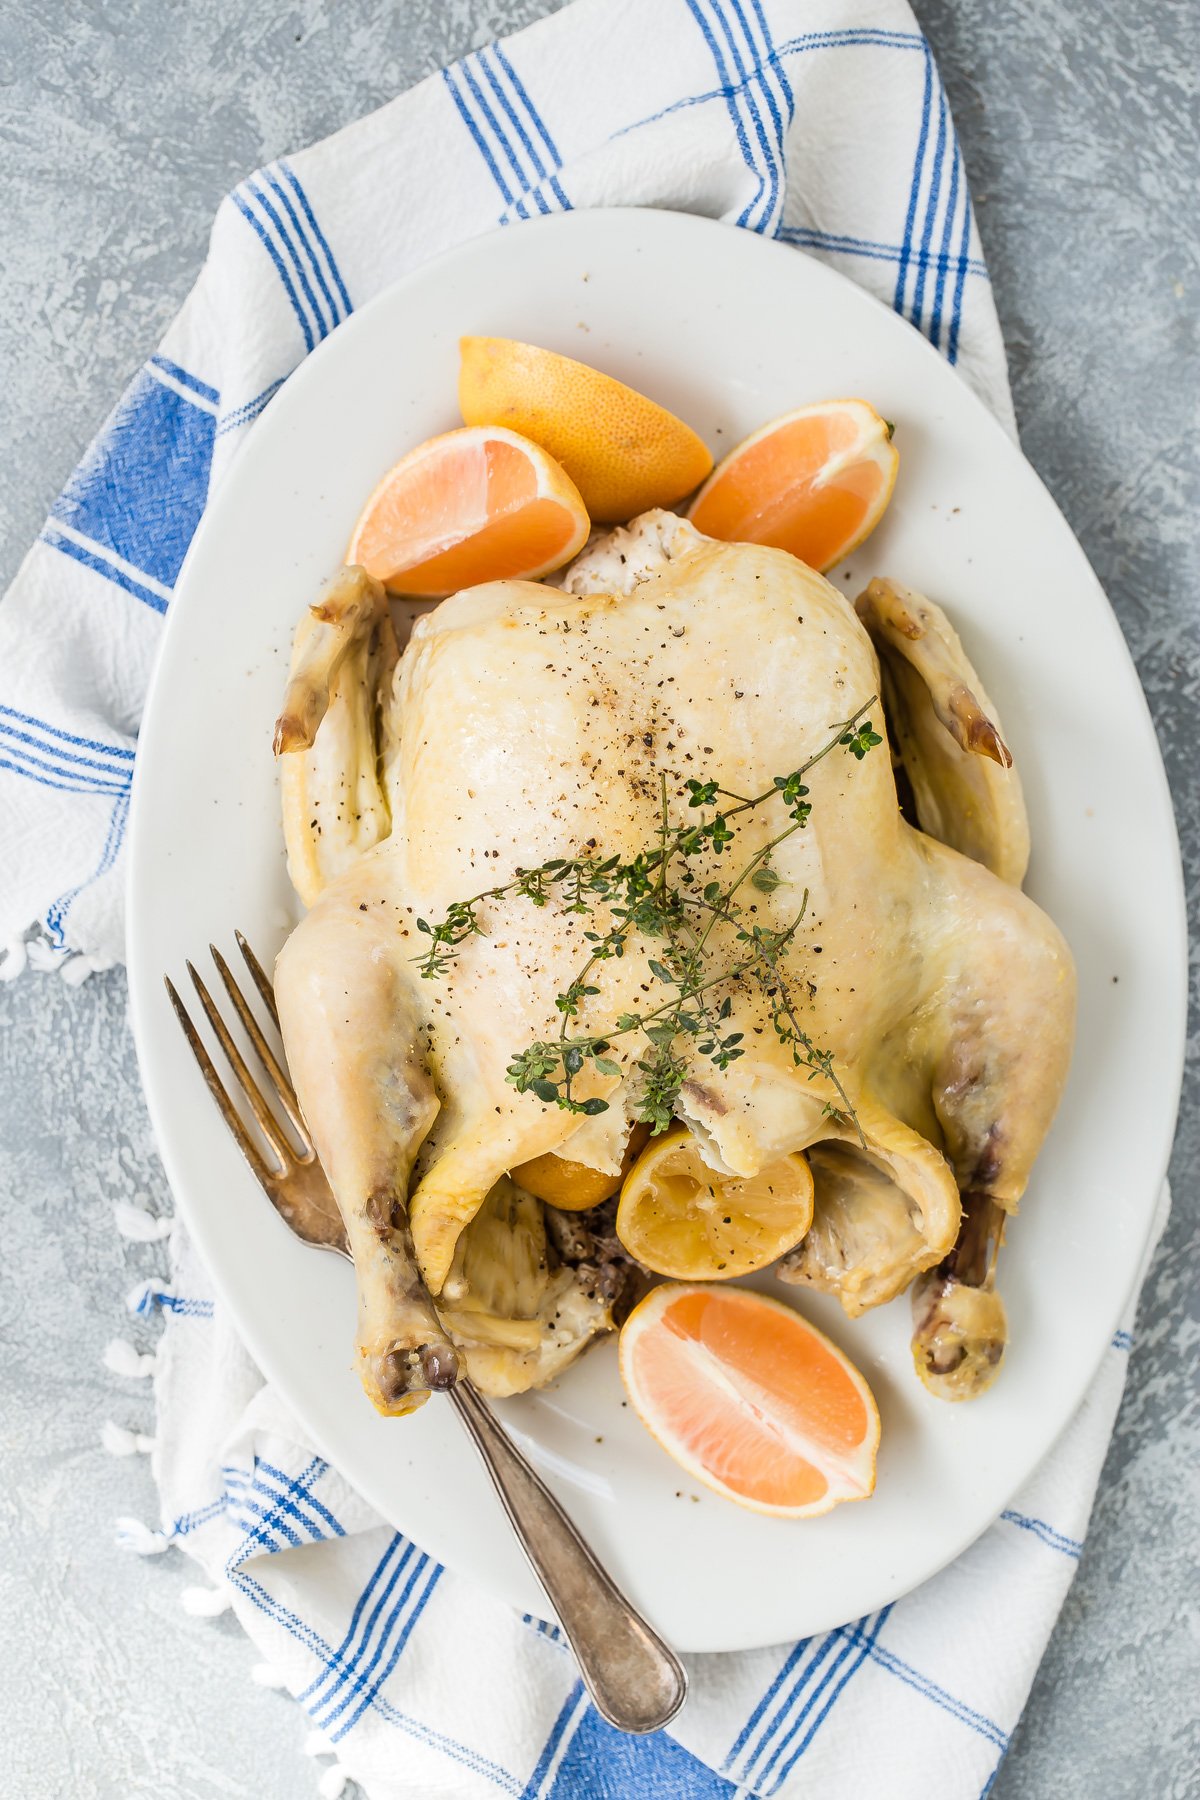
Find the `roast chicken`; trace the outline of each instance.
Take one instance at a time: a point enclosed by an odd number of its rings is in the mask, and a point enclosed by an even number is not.
[[[712,1171],[746,1177],[785,1153],[807,1152],[816,1188],[812,1228],[776,1268],[781,1278],[835,1295],[852,1316],[912,1288],[917,1372],[948,1399],[980,1392],[998,1367],[1008,1332],[995,1279],[997,1252],[1063,1091],[1074,1025],[1074,967],[1060,932],[1020,889],[1030,846],[1021,792],[995,711],[941,609],[895,584],[874,580],[856,604],[784,551],[710,541],[672,514],[652,513],[594,542],[555,586],[508,580],[463,591],[417,618],[401,656],[384,589],[360,568],[346,568],[299,623],[277,737],[290,876],[308,910],[278,957],[275,993],[296,1090],[344,1218],[359,1290],[358,1354],[364,1386],[382,1412],[402,1413],[465,1373],[490,1394],[540,1386],[612,1324],[618,1289],[611,1234],[563,1226],[520,1181],[525,1164],[561,1155],[617,1182],[646,1082],[630,1042],[614,1037],[601,1072],[587,1064],[575,1092],[590,1108],[572,1112],[513,1086],[513,1057],[559,1032],[558,1000],[587,960],[594,915],[496,890],[556,858],[636,858],[689,803],[689,780],[752,796],[806,761],[848,720],[869,719],[877,746],[867,755],[827,754],[806,778],[812,815],[772,855],[773,883],[751,903],[764,929],[790,929],[783,973],[824,1064],[802,1063],[774,1028],[763,985],[733,978],[717,992],[742,1053],[724,1069],[687,1037],[673,1051],[688,1064],[674,1107]],[[598,1034],[656,1001],[655,943],[634,937],[582,997],[573,1027]],[[436,968],[428,958],[431,924],[478,895],[474,928]],[[781,824],[767,804],[740,822],[738,855],[752,855]],[[714,849],[698,858],[697,881],[727,872]]]

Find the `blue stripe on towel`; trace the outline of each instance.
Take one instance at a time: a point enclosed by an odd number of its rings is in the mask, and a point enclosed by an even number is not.
[[[197,396],[215,405],[219,405],[220,397],[219,391],[192,374],[170,359],[160,354],[155,354],[149,360],[151,365],[169,376],[178,383],[194,392]]]
[[[394,1553],[388,1561],[386,1577],[370,1610],[360,1619],[350,1644],[331,1660],[306,1702],[313,1717],[323,1720],[340,1693],[358,1678],[394,1611],[393,1595],[402,1582],[407,1584],[400,1588],[401,1598],[405,1596],[427,1560],[412,1542],[398,1535]]]
[[[380,1717],[422,1745],[434,1749],[493,1783],[502,1792],[517,1797],[522,1794],[522,1784],[512,1773],[467,1745],[411,1717],[376,1693],[371,1703]],[[327,1664],[334,1654],[329,1645],[309,1624],[267,1592],[263,1586],[242,1568],[230,1571],[230,1581],[257,1609],[288,1632],[293,1639],[320,1662]]]
[[[710,0],[712,14],[719,23],[738,77],[738,88],[749,115],[761,156],[761,168],[765,185],[757,219],[743,221],[759,232],[774,234],[783,191],[783,123],[766,93],[761,62],[749,36],[739,0]],[[765,116],[767,110],[773,114],[775,130]],[[766,103],[765,110],[759,103],[760,94]]]
[[[743,1774],[775,1727],[774,1721],[764,1726],[761,1742],[746,1750],[785,1685],[791,1682],[789,1694],[780,1702],[777,1711],[779,1717],[826,1654],[832,1641],[828,1633],[820,1637],[801,1639],[794,1645],[753,1710],[722,1764],[723,1771],[733,1773],[744,1749],[746,1753],[742,1767]],[[811,1649],[812,1654],[805,1668],[798,1667]]]
[[[375,1699],[393,1673],[411,1637],[413,1631],[444,1572],[440,1566],[426,1558],[423,1567],[415,1579],[419,1584],[410,1603],[407,1597],[395,1616],[400,1624],[389,1647],[386,1660],[377,1669],[364,1672],[370,1676],[351,1714],[335,1727],[336,1714],[327,1717],[323,1727],[335,1743],[344,1738]]]
[[[934,77],[938,98],[938,119],[932,171],[927,193],[913,299],[909,315],[912,323],[919,329],[923,329],[924,295],[935,219],[940,199],[945,151],[950,133],[948,108],[944,89],[935,71]]]
[[[993,1720],[971,1707],[918,1670],[913,1665],[873,1639],[869,1640],[855,1627],[844,1627],[844,1632],[853,1642],[865,1644],[867,1653],[873,1661],[975,1732],[994,1744],[1003,1752],[1009,1741],[1008,1734]]]
[[[395,1600],[384,1618],[374,1644],[358,1660],[358,1665],[339,1680],[333,1693],[313,1709],[314,1721],[336,1741],[345,1735],[382,1686],[407,1642],[413,1626],[442,1572],[441,1568],[423,1553],[418,1551],[404,1569],[404,1577]]]
[[[748,202],[737,222],[745,226],[757,200],[761,200],[765,187],[765,178],[754,153],[738,103],[738,93],[704,8],[705,0],[684,0],[703,35],[713,58],[721,86],[720,92],[725,101],[745,166],[758,179],[758,194]]]
[[[803,34],[784,43],[772,53],[772,59],[784,80],[783,59],[795,55],[846,48],[884,48],[923,51],[928,47],[921,33],[899,33],[870,28],[854,28],[844,30]],[[737,90],[728,84],[704,92],[685,96],[641,119],[621,128],[614,136],[622,136],[683,110],[717,101],[730,102]]]
[[[937,258],[937,277],[928,334],[933,345],[940,349],[943,304],[947,277],[950,264],[950,244],[958,208],[960,179],[962,164],[957,140],[951,135],[952,159],[950,189],[946,206],[940,252]]]
[[[515,196],[514,209],[519,218],[526,219],[530,216],[528,200],[534,197],[542,214],[551,211],[543,196],[534,192],[537,186],[536,175],[524,165],[515,147],[484,93],[467,57],[457,64],[457,71],[468,87],[476,110],[476,115],[486,126],[513,178]],[[486,71],[481,70],[487,80]]]
[[[914,161],[893,305],[895,311],[904,314],[909,263],[913,248],[916,213],[921,187],[929,129],[934,80],[933,60],[929,48],[925,45],[924,87],[920,125]]]
[[[280,1530],[279,1521],[285,1502],[305,1494],[314,1481],[324,1474],[329,1466],[319,1457],[314,1456],[299,1476],[288,1485],[285,1495],[276,1498],[257,1523],[246,1527],[241,1541],[230,1554],[226,1564],[226,1574],[231,1577],[240,1563],[253,1554],[255,1545],[269,1553],[284,1547],[274,1539]]]
[[[314,1699],[329,1675],[345,1668],[364,1610],[378,1583],[403,1550],[409,1547],[408,1540],[394,1532],[388,1544],[358,1597],[342,1642],[326,1658],[326,1668],[296,1697],[305,1704]]]
[[[783,145],[787,127],[794,116],[794,98],[780,59],[776,51],[768,22],[760,0],[730,0],[742,28],[750,55],[757,70],[759,85],[772,119],[773,132],[778,148],[782,186]]]
[[[279,209],[260,183],[266,180],[265,171],[258,176],[252,176],[243,183],[241,191],[255,202],[266,221],[277,246],[286,256],[303,295],[317,342],[323,341],[336,322],[336,317],[327,317],[317,298],[309,278],[307,260],[301,253],[300,243],[285,222]]]
[[[722,1764],[722,1771],[755,1791],[773,1792],[784,1777],[780,1772],[771,1780],[773,1770],[820,1705],[822,1710],[797,1754],[801,1753],[844,1685],[840,1673],[852,1657],[846,1638],[849,1631],[860,1631],[873,1640],[890,1613],[890,1606],[877,1615],[872,1626],[868,1618],[796,1643],[763,1694]],[[822,1707],[821,1702],[832,1682],[835,1689]]]
[[[94,760],[55,750],[38,739],[0,719],[0,753],[11,759],[11,764],[37,781],[44,775],[55,776],[59,781],[72,783],[79,791],[94,792],[115,796],[127,791],[131,783],[132,769],[121,770]]]
[[[166,1534],[171,1537],[180,1537],[188,1535],[224,1512],[228,1504],[228,1496],[222,1495],[201,1507],[186,1512],[174,1518]]]
[[[521,1800],[547,1800],[557,1769],[556,1759],[563,1753],[571,1731],[578,1729],[582,1721],[584,1694],[582,1681],[576,1680],[564,1702],[546,1739],[532,1773],[521,1794]]]
[[[973,213],[969,189],[964,182],[964,210],[951,322],[947,344],[947,358],[952,366],[956,364],[958,356],[958,342],[962,316],[962,307],[965,279],[970,263],[968,254]]]
[[[485,139],[473,114],[454,79],[454,69],[446,68],[441,71],[444,84],[450,94],[462,120],[476,145],[502,197],[509,206],[514,203],[514,195],[498,165],[490,147]]]
[[[735,1784],[700,1761],[663,1731],[640,1738],[622,1733],[606,1723],[591,1705],[587,1707],[562,1746],[561,1760],[549,1786],[544,1789],[546,1800],[607,1800],[611,1797],[634,1800],[729,1800],[738,1792]]]
[[[138,580],[127,571],[118,567],[94,547],[80,543],[54,530],[51,521],[40,534],[40,541],[93,571],[160,614],[166,614],[168,602],[165,597]]]
[[[233,430],[251,423],[262,412],[284,384],[286,377],[281,377],[272,382],[254,398],[243,403],[219,419],[215,434],[218,439]]]
[[[273,1553],[285,1548],[299,1548],[306,1540],[281,1514],[287,1509],[283,1501],[259,1498],[255,1492],[246,1492],[230,1502],[231,1521],[246,1534],[251,1535],[258,1531],[270,1531],[273,1541],[268,1545],[263,1539],[263,1547],[270,1549]]]
[[[331,276],[339,294],[343,310],[343,317],[349,316],[354,309],[349,292],[326,235],[323,230],[307,193],[290,163],[282,159],[277,165],[296,195],[312,236],[324,256]]]
[[[310,267],[320,289],[334,327],[342,322],[346,316],[332,290],[317,246],[297,208],[297,197],[290,185],[284,186],[276,165],[265,168],[261,173],[262,178],[278,200],[288,218],[290,231],[305,250]]]
[[[1083,1547],[1082,1542],[1059,1531],[1042,1520],[1009,1509],[1000,1514],[1003,1520],[1032,1534],[1048,1546],[1076,1561],[1080,1558]]]
[[[480,73],[490,88],[499,108],[507,118],[524,151],[534,175],[540,178],[545,172],[528,133],[522,123],[511,98],[505,91],[495,71],[480,52],[476,60]],[[526,187],[534,189],[534,196],[543,213],[551,211],[544,196],[536,190],[536,184],[526,172],[524,178]]]
[[[870,259],[898,263],[903,256],[913,265],[921,260],[920,251],[878,241],[825,232],[806,226],[782,226],[777,234],[782,241],[802,247],[864,257]],[[950,255],[939,253],[929,257],[930,264],[947,277],[951,268],[960,274],[966,273],[988,280],[986,265],[980,259],[966,258],[966,269],[962,268],[962,252]]]
[[[763,231],[778,191],[778,176],[771,166],[769,144],[758,110],[748,86],[748,73],[735,46],[729,22],[718,0],[684,0],[703,34],[713,60],[744,163],[757,180],[757,191],[746,204],[736,221],[740,226]]]
[[[818,1655],[814,1658],[797,1690],[802,1698],[793,1715],[790,1702],[781,1709],[750,1770],[750,1781],[756,1790],[760,1788],[770,1794],[779,1783],[771,1777],[780,1759],[787,1751],[848,1659],[849,1650],[840,1631],[833,1631],[825,1635]]]
[[[114,801],[107,834],[100,858],[92,874],[55,900],[48,909],[44,921],[47,933],[55,947],[62,948],[65,940],[65,922],[72,906],[79,895],[103,876],[113,865],[121,847],[129,813],[129,794],[126,790]]]
[[[207,500],[216,417],[141,369],[51,509],[50,530],[55,520],[90,540],[101,554],[106,550],[166,589],[172,588]],[[163,598],[137,589],[132,577],[101,567],[98,571],[160,611],[166,610]],[[47,537],[59,549],[92,567],[100,566],[79,547]]]
[[[0,767],[42,786],[60,791],[86,795],[96,795],[117,794],[120,790],[88,785],[41,773],[27,764],[13,760],[3,754],[3,746],[0,746]]]
[[[528,160],[529,170],[525,176],[526,191],[530,192],[542,214],[548,214],[553,210],[541,187],[546,174],[545,165],[517,110],[513,97],[507,92],[497,72],[481,51],[476,59],[479,69],[516,134]]]
[[[162,1290],[149,1289],[143,1293],[136,1306],[137,1314],[144,1317],[150,1315],[155,1307],[178,1317],[208,1320],[213,1317],[214,1303],[211,1299],[181,1296]]]
[[[496,62],[507,78],[519,103],[523,107],[533,129],[543,144],[550,163],[549,187],[563,210],[571,210],[571,203],[557,178],[563,159],[546,125],[542,114],[534,102],[516,69],[507,56],[501,43],[496,41],[490,47]]]
[[[846,1639],[846,1647],[837,1657],[772,1757],[772,1763],[787,1750],[790,1742],[802,1726],[807,1726],[798,1742],[783,1758],[767,1791],[772,1794],[778,1791],[811,1744],[820,1728],[867,1657],[891,1610],[889,1605],[876,1615],[874,1624],[868,1627],[865,1621],[859,1621],[857,1627],[841,1627],[838,1634]],[[769,1765],[755,1778],[759,1783],[768,1775]],[[827,1687],[829,1691],[819,1709],[813,1712]]]
[[[306,351],[312,352],[317,340],[309,317],[301,302],[287,267],[267,229],[241,193],[236,190],[230,195],[231,201],[259,239],[275,268],[301,329]]]
[[[849,47],[879,47],[904,50],[925,50],[927,41],[920,32],[905,32],[876,27],[857,27],[805,33],[787,41],[779,47],[778,54],[782,56],[815,50]]]
[[[313,1524],[310,1519],[308,1527],[315,1538],[320,1539],[328,1536],[345,1537],[347,1532],[334,1515],[313,1492],[306,1490],[300,1498],[303,1505],[317,1522]],[[286,1488],[290,1478],[282,1471],[262,1458],[256,1458],[256,1474],[261,1474],[265,1478],[264,1485],[271,1484],[278,1488]]]
[[[16,721],[48,736],[79,747],[86,748],[132,763],[136,752],[126,746],[109,744],[97,739],[70,732],[47,721],[0,704],[0,715]]]

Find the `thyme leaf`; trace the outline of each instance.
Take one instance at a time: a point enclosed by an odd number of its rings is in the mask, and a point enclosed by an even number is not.
[[[726,1029],[734,1004],[730,992],[717,1002],[714,987],[740,987],[763,998],[772,1028],[810,1080],[822,1078],[836,1095],[825,1112],[858,1125],[831,1052],[816,1045],[805,1027],[785,958],[807,910],[807,889],[790,924],[780,930],[763,925],[737,897],[745,885],[765,897],[784,884],[771,859],[779,844],[807,826],[814,806],[804,777],[838,747],[860,762],[883,740],[866,716],[878,698],[874,695],[837,726],[820,750],[757,796],[732,795],[715,780],[687,780],[688,810],[702,815],[680,826],[672,821],[665,773],[661,778],[660,819],[655,841],[626,863],[615,857],[553,858],[532,869],[518,869],[513,880],[452,904],[436,924],[418,918],[417,930],[431,941],[416,960],[425,979],[441,978],[470,937],[486,934],[484,904],[522,898],[539,908],[555,901],[563,911],[589,917],[587,962],[554,1002],[560,1019],[558,1038],[528,1045],[509,1062],[505,1077],[518,1091],[576,1114],[595,1116],[607,1110],[608,1102],[594,1095],[579,1099],[574,1084],[587,1069],[609,1081],[635,1070],[640,1079],[633,1113],[657,1134],[669,1128],[689,1066],[685,1040],[721,1071],[743,1055],[743,1033]],[[640,1013],[624,1012],[601,1033],[570,1033],[585,1004],[603,991],[592,977],[599,964],[622,956],[631,940],[651,940],[656,947],[646,966],[668,998]],[[788,822],[762,845],[727,882],[712,878],[701,887],[688,862],[703,851],[721,857],[738,836],[735,820],[774,801],[781,802]],[[732,951],[720,957],[709,943],[718,924],[732,933]],[[635,1038],[624,1066],[609,1054],[615,1039]]]

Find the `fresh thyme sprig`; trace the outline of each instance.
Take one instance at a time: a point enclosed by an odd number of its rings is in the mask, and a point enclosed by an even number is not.
[[[807,890],[791,923],[778,931],[755,922],[736,896],[747,882],[760,894],[772,894],[782,883],[771,859],[780,844],[807,825],[813,809],[805,776],[832,751],[841,747],[860,762],[882,739],[865,716],[878,698],[874,695],[834,728],[826,743],[789,776],[777,776],[764,792],[748,797],[725,790],[714,780],[687,780],[688,808],[702,817],[681,825],[672,820],[665,774],[661,779],[660,825],[655,844],[623,864],[618,857],[555,858],[448,908],[440,922],[416,921],[431,943],[418,959],[423,978],[436,979],[451,965],[465,941],[487,931],[478,911],[484,902],[523,897],[541,907],[556,899],[565,911],[589,916],[606,907],[609,928],[583,931],[589,950],[584,966],[554,1003],[561,1017],[558,1038],[526,1046],[509,1064],[506,1077],[519,1091],[572,1112],[593,1116],[607,1110],[608,1102],[596,1096],[578,1099],[574,1083],[587,1067],[603,1078],[618,1078],[624,1070],[609,1054],[614,1040],[638,1035],[644,1043],[634,1066],[643,1080],[634,1112],[656,1134],[668,1129],[689,1065],[679,1040],[693,1039],[697,1052],[723,1071],[743,1054],[741,1032],[727,1030],[734,1002],[729,994],[717,1002],[711,991],[720,985],[749,986],[765,997],[774,1032],[811,1079],[824,1077],[838,1097],[825,1110],[854,1121],[854,1111],[828,1051],[817,1047],[801,1022],[783,957],[806,913]],[[592,978],[599,964],[622,955],[634,935],[655,941],[656,954],[647,958],[650,973],[671,995],[644,1013],[623,1013],[602,1033],[571,1035],[570,1024],[602,989]],[[774,800],[782,800],[789,823],[765,842],[728,883],[710,879],[702,888],[689,860],[705,852],[721,857],[736,837],[731,821]],[[732,932],[736,952],[722,963],[708,948],[714,930],[722,924]],[[677,858],[682,864],[677,880],[670,879]]]

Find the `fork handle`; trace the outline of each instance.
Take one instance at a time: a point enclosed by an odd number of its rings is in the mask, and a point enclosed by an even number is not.
[[[475,1389],[461,1380],[448,1393],[486,1466],[520,1544],[547,1595],[576,1656],[587,1689],[600,1714],[617,1729],[633,1734],[657,1730],[675,1716],[687,1695],[687,1674],[679,1659],[638,1614],[599,1563],[555,1498],[512,1442]]]

